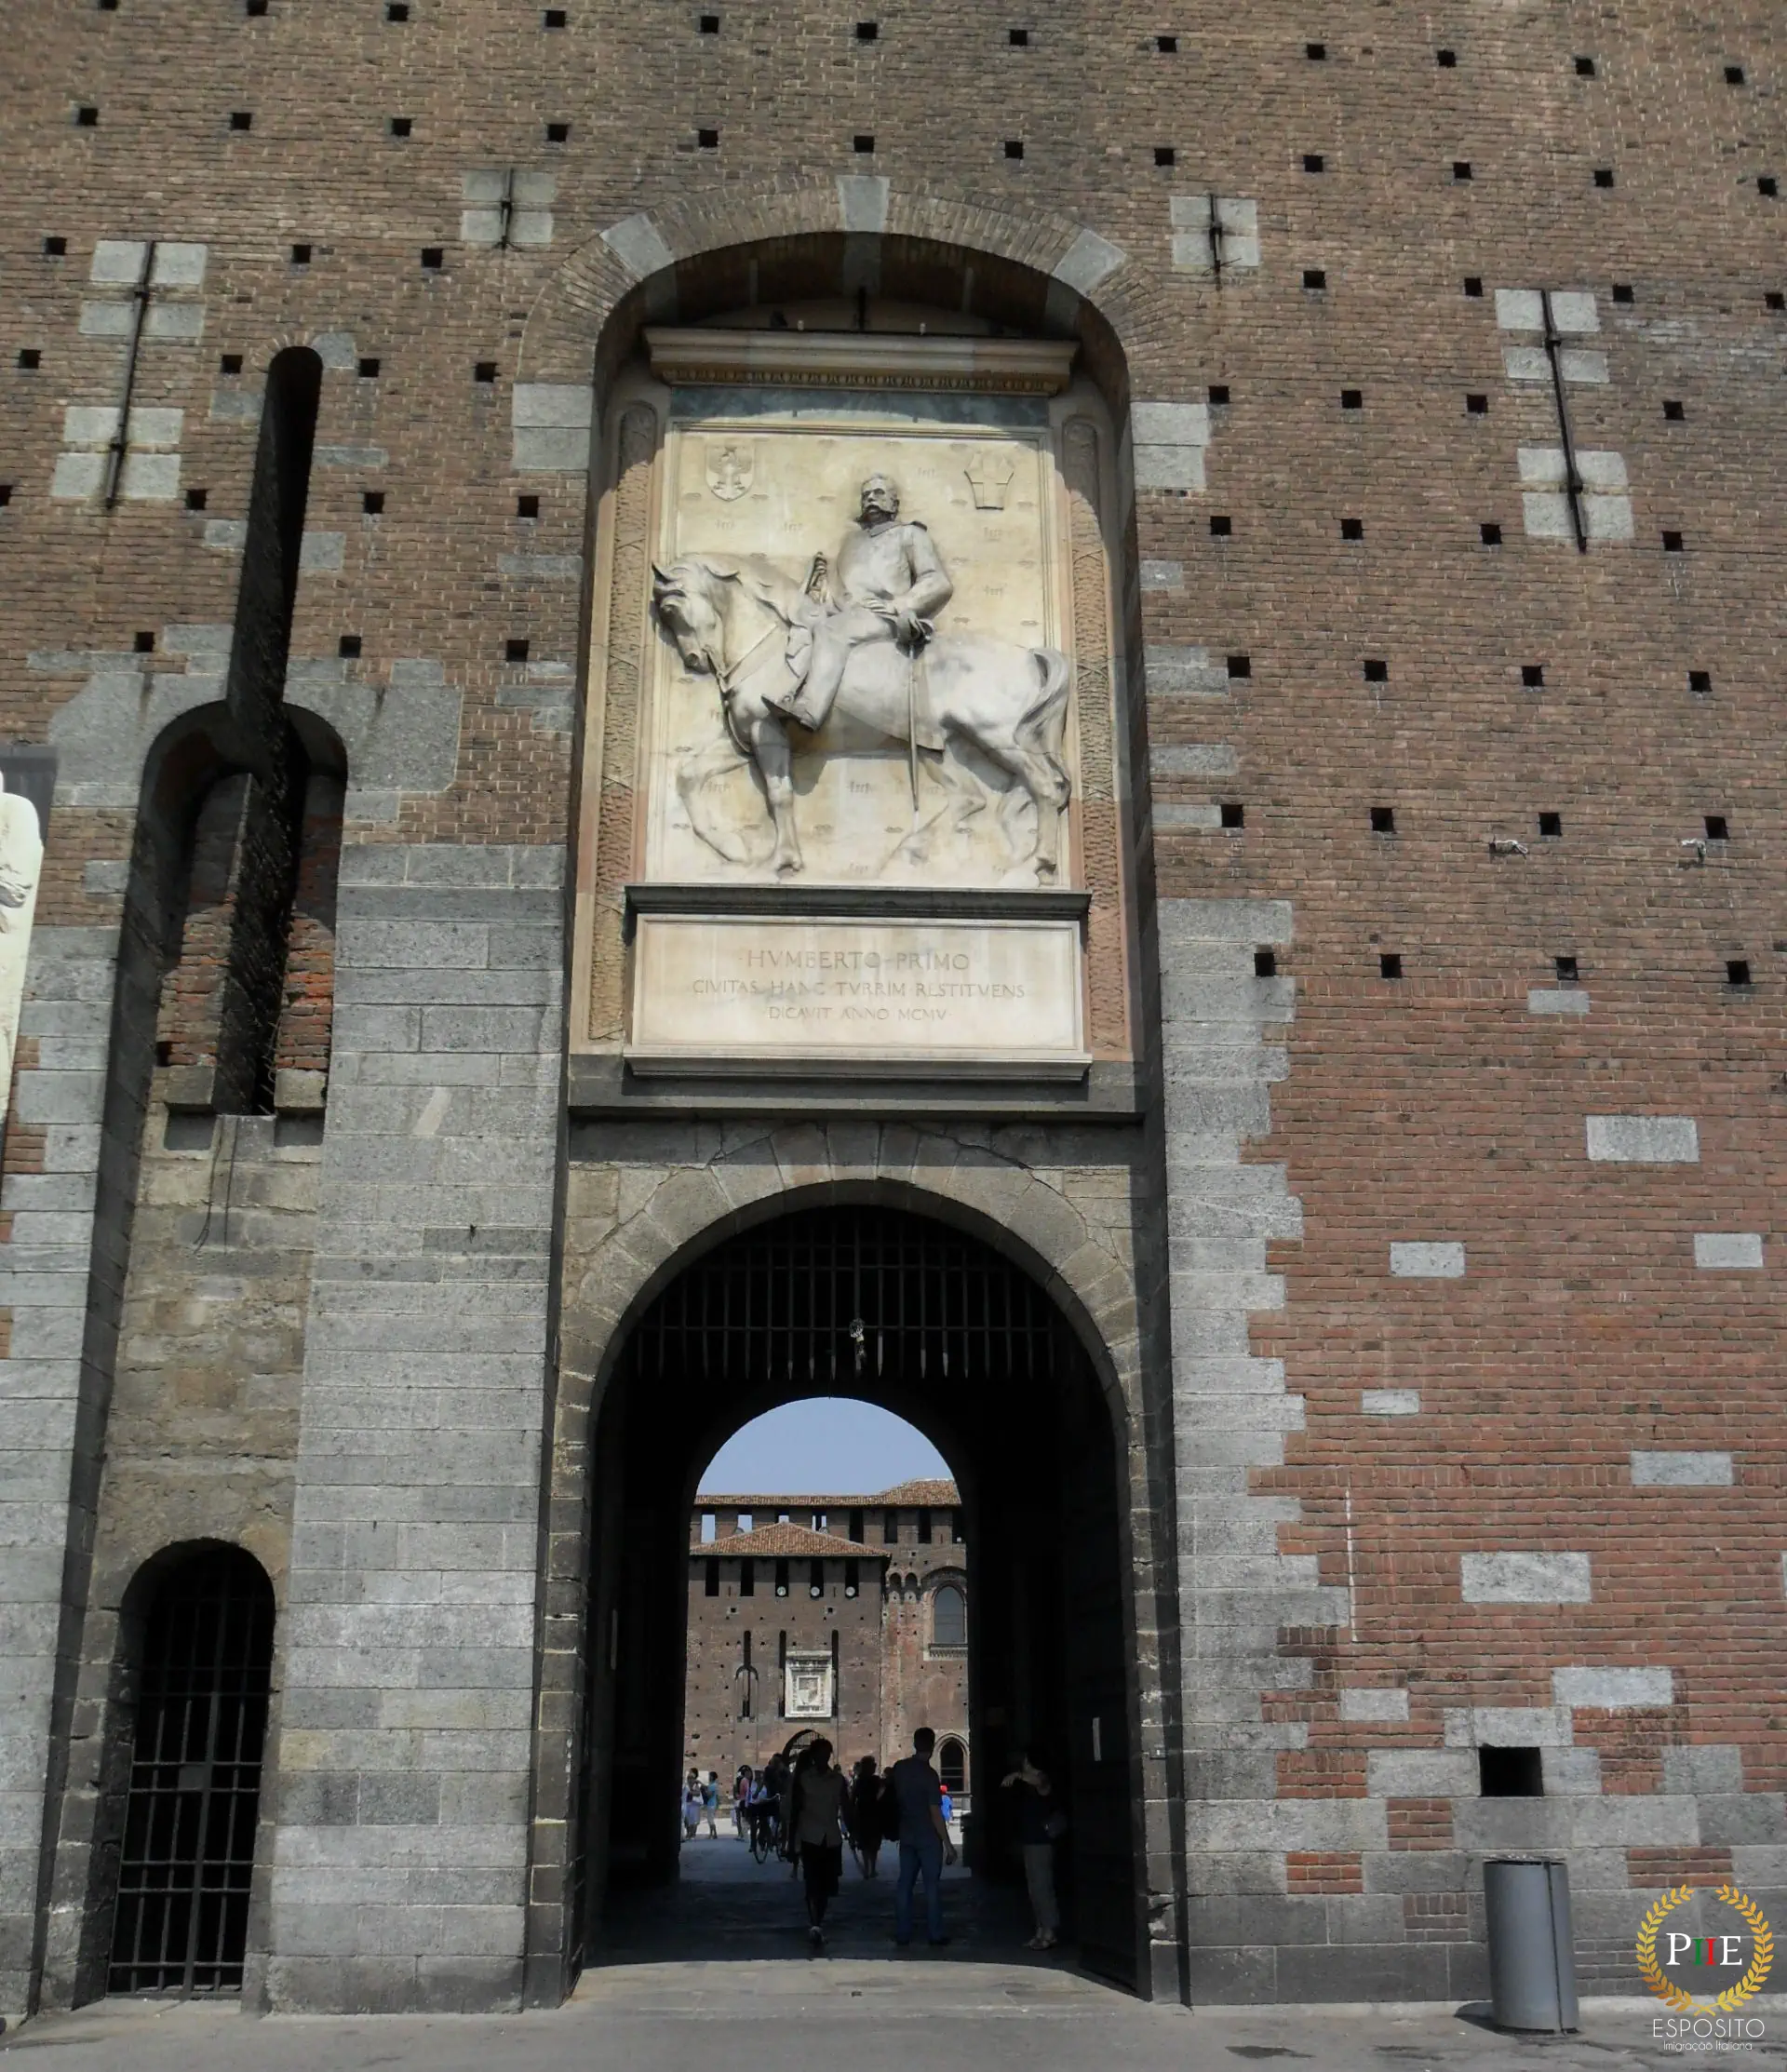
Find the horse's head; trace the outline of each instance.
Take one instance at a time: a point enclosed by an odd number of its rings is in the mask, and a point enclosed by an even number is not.
[[[678,560],[665,570],[653,565],[652,612],[678,650],[685,667],[692,672],[719,674],[725,649],[725,621],[721,585],[737,582],[736,572],[699,560]]]

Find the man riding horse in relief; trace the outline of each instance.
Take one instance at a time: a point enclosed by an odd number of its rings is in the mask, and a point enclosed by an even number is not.
[[[853,649],[869,642],[891,640],[915,663],[934,633],[931,617],[950,600],[954,586],[923,524],[899,519],[899,494],[889,476],[876,472],[862,484],[859,524],[843,541],[828,581],[828,608],[815,612],[811,622],[812,645],[801,685],[777,706],[805,729],[816,732],[826,720]],[[799,667],[799,653],[791,652],[790,662]]]

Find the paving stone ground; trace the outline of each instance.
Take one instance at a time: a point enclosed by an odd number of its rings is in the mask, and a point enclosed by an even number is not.
[[[793,2072],[822,2065],[863,2072],[1244,2072],[1255,2065],[1307,2072],[1635,2072],[1713,2061],[1673,2054],[1652,2028],[1662,2011],[1650,2002],[1590,2002],[1580,2035],[1565,2038],[1509,2037],[1489,2028],[1484,2009],[1300,2008],[1259,2011],[1149,2006],[1077,1970],[1070,1951],[1041,1958],[1022,1950],[1027,1924],[1018,1896],[957,1874],[947,1881],[947,1949],[896,1952],[890,1942],[893,1857],[873,1884],[848,1870],[826,1958],[806,1954],[799,1887],[776,1863],[758,1866],[734,1840],[703,1840],[686,1850],[680,1885],[618,1908],[605,1961],[586,1971],[571,2003],[557,2011],[505,2017],[247,2017],[235,2006],[114,1999],[29,2023],[0,2040],[0,2059],[50,2072],[723,2072],[773,2060]],[[1787,2060],[1787,2003],[1761,2011],[1767,2034],[1738,2064],[1774,2066]]]

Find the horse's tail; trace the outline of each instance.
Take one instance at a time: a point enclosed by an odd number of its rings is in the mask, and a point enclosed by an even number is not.
[[[1060,651],[1050,648],[1036,648],[1029,650],[1040,672],[1041,685],[1038,696],[1019,718],[1013,731],[1020,745],[1043,758],[1054,774],[1057,790],[1056,806],[1065,807],[1072,787],[1063,757],[1068,690],[1073,673],[1071,661]]]

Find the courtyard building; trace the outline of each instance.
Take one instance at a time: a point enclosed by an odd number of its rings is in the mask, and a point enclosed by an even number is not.
[[[910,1752],[913,1731],[929,1725],[937,1736],[936,1768],[961,1813],[969,1810],[969,1571],[960,1493],[951,1481],[909,1481],[871,1496],[704,1495],[699,1500],[691,1541],[683,1768],[719,1773],[725,1803],[741,1765],[757,1770],[801,1733],[825,1733],[846,1771],[866,1755],[882,1768]]]

